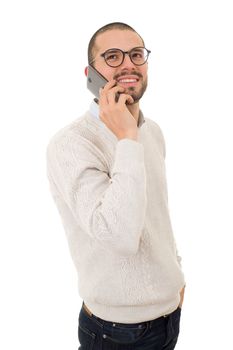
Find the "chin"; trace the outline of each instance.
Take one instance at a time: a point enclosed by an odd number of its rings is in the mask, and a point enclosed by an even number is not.
[[[137,92],[139,93],[133,91],[129,91],[128,93],[134,100],[133,104],[138,102],[142,97],[144,93],[144,91]]]
[[[141,87],[140,91],[136,92],[134,87],[130,87],[126,93],[127,93],[134,99],[134,103],[133,104],[138,102],[142,97],[143,96],[145,91],[146,91],[147,85],[145,85]]]

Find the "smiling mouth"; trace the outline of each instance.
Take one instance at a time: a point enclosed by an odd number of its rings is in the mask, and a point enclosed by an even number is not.
[[[122,76],[117,79],[117,82],[118,84],[123,86],[124,87],[129,87],[136,86],[139,80],[140,79],[136,76]]]
[[[134,79],[124,78],[123,79],[119,79],[118,82],[121,83],[134,83],[138,81],[138,79]]]

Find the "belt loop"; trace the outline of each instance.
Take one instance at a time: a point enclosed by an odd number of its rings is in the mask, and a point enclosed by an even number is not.
[[[149,327],[147,328],[151,329],[152,328],[153,320],[149,321],[148,320],[148,325]]]

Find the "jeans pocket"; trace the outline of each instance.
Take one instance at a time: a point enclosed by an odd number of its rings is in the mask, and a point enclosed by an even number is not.
[[[81,347],[79,347],[80,350],[83,349],[88,350],[92,350],[95,342],[96,336],[96,334],[84,326],[79,324],[78,329],[78,337]]]
[[[115,327],[111,327],[111,329],[105,329],[105,338],[112,343],[119,344],[134,344],[146,334],[148,330],[148,325],[145,325],[141,327],[134,327],[136,328],[130,327],[121,327],[117,326]]]

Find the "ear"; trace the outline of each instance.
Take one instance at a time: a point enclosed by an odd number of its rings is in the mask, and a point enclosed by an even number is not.
[[[86,77],[88,74],[88,67],[86,66],[84,72]]]

